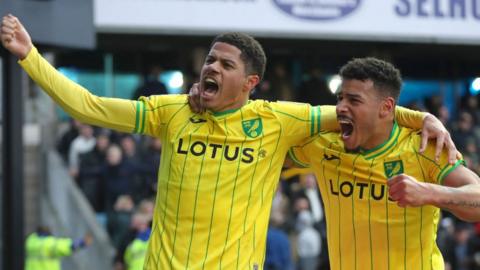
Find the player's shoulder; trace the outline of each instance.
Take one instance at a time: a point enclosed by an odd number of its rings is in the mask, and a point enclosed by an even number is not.
[[[185,106],[188,102],[187,95],[177,94],[169,94],[165,95],[152,95],[147,97],[143,96],[139,98],[138,102],[143,103],[140,107],[144,106],[151,110],[176,110],[176,108]]]
[[[397,140],[397,146],[405,152],[418,152],[420,148],[422,139],[422,134],[421,130],[412,129],[405,127],[400,127],[400,133]],[[428,139],[427,146],[424,155],[429,156],[433,155],[435,151],[436,147],[436,139]]]
[[[399,131],[398,133],[397,142],[402,143],[417,143],[418,141],[418,145],[420,145],[421,137],[421,130],[412,129],[407,127],[402,126],[398,126]]]
[[[328,146],[330,149],[338,151],[343,151],[344,147],[344,144],[338,131],[323,131],[318,133],[315,137],[315,143],[319,145]]]
[[[165,95],[153,95],[146,97],[141,97],[140,100],[144,100],[148,102],[151,102],[165,104],[177,104],[175,103],[185,104],[187,101],[187,95],[185,94],[167,94]]]
[[[255,105],[257,109],[268,111],[275,113],[293,114],[296,115],[296,114],[305,112],[309,111],[311,106],[310,104],[290,101],[273,101],[259,100],[255,100]]]

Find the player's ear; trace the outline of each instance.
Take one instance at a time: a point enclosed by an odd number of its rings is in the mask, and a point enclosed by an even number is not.
[[[395,108],[396,103],[394,98],[392,97],[386,97],[382,102],[382,104],[380,110],[380,115],[383,119],[383,117],[387,117],[389,115],[393,115]]]
[[[249,92],[253,90],[258,84],[260,82],[260,78],[258,75],[252,74],[254,75],[248,75],[246,78],[244,85],[244,90]]]

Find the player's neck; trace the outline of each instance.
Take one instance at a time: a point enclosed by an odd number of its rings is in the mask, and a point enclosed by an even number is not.
[[[248,103],[248,96],[246,96],[239,99],[235,100],[234,100],[230,103],[226,104],[223,106],[215,109],[211,109],[211,112],[215,115],[223,115],[228,114],[234,112],[238,110]]]
[[[388,141],[391,137],[393,128],[394,128],[394,121],[392,120],[386,120],[386,121],[379,123],[376,127],[371,133],[370,139],[368,141],[362,148],[365,150],[371,150],[380,147]]]

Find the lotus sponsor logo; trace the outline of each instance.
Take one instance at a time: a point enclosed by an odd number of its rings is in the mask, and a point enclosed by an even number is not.
[[[283,11],[288,14],[302,19],[315,20],[332,20],[344,17],[355,11],[359,7],[361,0],[273,0],[274,3]]]

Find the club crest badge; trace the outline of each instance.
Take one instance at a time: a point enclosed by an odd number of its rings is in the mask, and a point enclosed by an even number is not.
[[[395,161],[385,162],[384,165],[385,174],[387,178],[391,178],[392,177],[403,173],[404,171],[403,163],[401,160],[397,160]]]
[[[249,137],[254,138],[258,137],[261,133],[262,135],[263,127],[261,118],[256,118],[254,119],[253,119],[242,121],[242,125],[244,133]]]

